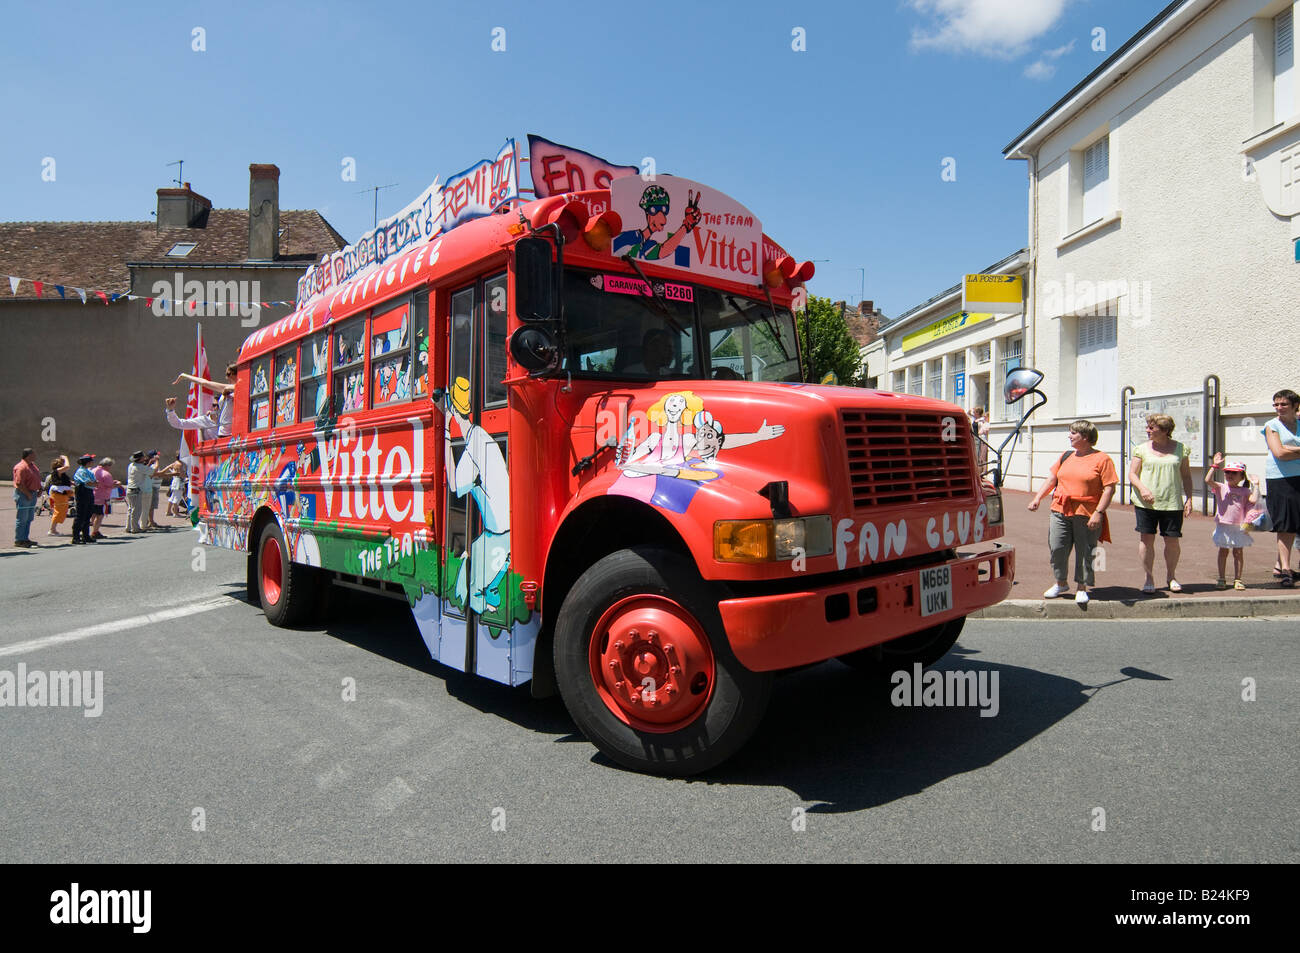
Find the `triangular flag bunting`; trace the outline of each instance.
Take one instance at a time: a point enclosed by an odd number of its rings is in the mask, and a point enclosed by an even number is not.
[[[9,281],[11,288],[11,293],[16,296],[19,284],[21,279],[13,276],[9,276]]]
[[[147,297],[145,300],[147,308],[151,308],[154,300],[152,297]]]
[[[61,299],[66,299],[65,290],[64,286],[60,285],[56,285],[55,288]]]
[[[42,298],[43,286],[44,282],[33,280],[33,285],[35,289],[37,298]]]
[[[86,303],[87,298],[87,294],[85,289],[81,288],[74,288],[74,290],[79,296],[83,305]]]
[[[108,303],[108,299],[106,294],[102,291],[94,291],[93,293],[97,296],[102,299],[106,306]]]

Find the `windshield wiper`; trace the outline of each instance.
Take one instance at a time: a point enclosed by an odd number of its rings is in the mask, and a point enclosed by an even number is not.
[[[780,349],[785,360],[792,360],[783,343],[777,325],[759,310],[759,316],[763,321],[770,336]],[[727,300],[735,310],[745,316],[746,320],[750,320],[748,309],[742,307],[734,296],[727,294]],[[779,322],[773,306],[772,318]],[[752,303],[756,309],[758,303]],[[771,304],[770,295],[768,304]]]
[[[669,323],[678,334],[685,334],[686,330],[675,318],[669,310],[667,306],[654,295],[653,285],[629,252],[622,257],[623,261],[630,265],[647,287],[650,295],[644,296],[638,295],[634,297],[638,300],[648,297],[653,306],[653,310]]]

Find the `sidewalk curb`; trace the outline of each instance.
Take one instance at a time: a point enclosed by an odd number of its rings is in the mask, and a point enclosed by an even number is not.
[[[1076,620],[1235,618],[1261,616],[1281,616],[1300,615],[1300,596],[1261,596],[1242,598],[1165,598],[1151,597],[1128,600],[1092,600],[1083,608],[1070,599],[1048,600],[1008,600],[971,614],[969,619],[1061,619]]]

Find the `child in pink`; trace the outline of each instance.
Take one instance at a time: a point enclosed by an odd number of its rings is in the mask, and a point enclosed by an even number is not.
[[[1254,489],[1246,478],[1246,466],[1239,462],[1230,462],[1225,465],[1222,453],[1215,453],[1211,467],[1206,473],[1205,482],[1216,498],[1216,526],[1211,540],[1219,547],[1217,589],[1226,589],[1226,562],[1229,548],[1232,552],[1234,567],[1234,590],[1242,590],[1246,588],[1241,578],[1244,566],[1244,548],[1252,545],[1251,536],[1243,529],[1248,509],[1259,499],[1258,480]],[[1214,476],[1221,467],[1224,471],[1226,482],[1215,481]]]

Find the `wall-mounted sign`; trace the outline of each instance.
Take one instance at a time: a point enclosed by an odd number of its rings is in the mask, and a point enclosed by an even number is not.
[[[1022,276],[1002,274],[969,274],[964,276],[962,306],[964,311],[978,311],[1002,314],[1011,313],[1018,313],[1022,311],[1024,293]]]
[[[938,339],[994,317],[992,313],[987,312],[977,313],[962,311],[939,320],[904,336],[902,342],[902,351],[906,352]]]
[[[1175,425],[1173,439],[1188,446],[1190,450],[1189,465],[1194,469],[1205,466],[1204,394],[1200,391],[1175,394],[1139,396],[1129,396],[1128,401],[1128,443],[1131,448],[1140,446],[1149,440],[1145,430],[1147,417],[1162,414],[1172,417]]]
[[[965,397],[966,389],[966,374],[958,374],[955,379],[955,397],[960,399]]]

